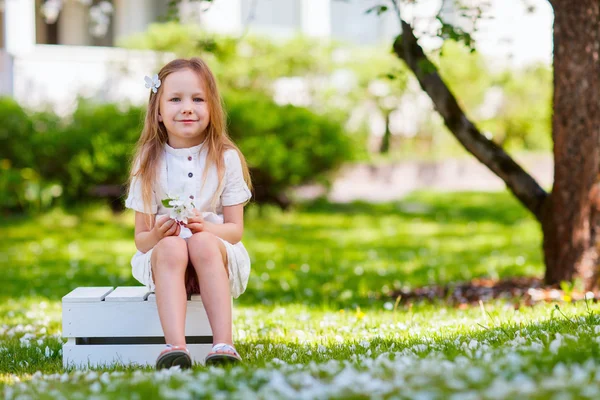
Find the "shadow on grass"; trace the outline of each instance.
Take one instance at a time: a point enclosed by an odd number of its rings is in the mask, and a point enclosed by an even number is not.
[[[425,221],[440,221],[451,220],[457,223],[480,222],[492,222],[496,224],[509,225],[519,224],[524,220],[533,219],[529,212],[508,192],[495,193],[473,192],[439,193],[433,192],[415,192],[401,201],[376,204],[359,201],[348,203],[331,203],[323,199],[303,204],[299,208],[304,212],[322,214],[365,215],[381,217],[396,215],[408,218],[419,218]]]

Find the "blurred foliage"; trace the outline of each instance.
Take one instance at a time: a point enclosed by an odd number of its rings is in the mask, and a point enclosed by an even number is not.
[[[368,160],[376,162],[412,158],[434,159],[467,154],[445,127],[407,69],[388,49],[376,47],[353,47],[345,44],[303,37],[275,40],[250,35],[234,38],[205,33],[195,26],[170,22],[151,25],[146,32],[130,38],[124,43],[130,47],[169,51],[184,57],[198,55],[206,59],[219,79],[229,115],[230,132],[248,159],[255,181],[258,201],[272,201],[286,206],[285,188],[312,180],[327,180],[327,171],[333,170],[345,160]],[[67,204],[101,193],[112,193],[114,203],[118,203],[114,187],[125,184],[131,149],[141,131],[142,109],[134,107],[126,108],[112,104],[98,105],[82,101],[75,113],[65,120],[47,112],[28,113],[11,100],[0,98],[0,205],[2,209],[41,210],[58,200]],[[548,151],[551,147],[550,127],[552,72],[544,66],[519,70],[505,70],[493,65],[479,53],[449,40],[432,59],[439,67],[440,73],[469,115],[487,135],[510,151]],[[378,117],[386,128],[383,138],[370,134],[374,117]],[[390,151],[388,155],[376,156],[368,150]],[[391,130],[393,118],[401,123]]]
[[[314,180],[326,172],[334,169],[352,157],[354,147],[349,137],[344,134],[340,122],[329,116],[316,115],[307,109],[289,105],[281,107],[276,105],[267,95],[249,91],[245,92],[228,91],[225,96],[225,105],[229,119],[229,133],[244,154],[250,167],[257,198],[272,201],[282,205],[287,205],[289,200],[284,195],[285,188]]]
[[[478,125],[481,130],[486,132],[498,143],[510,151],[527,150],[550,150],[552,146],[551,135],[552,91],[552,70],[546,66],[536,65],[521,69],[499,69],[484,58],[481,53],[475,52],[456,43],[446,42],[439,57],[440,73],[456,96],[459,102]]]
[[[503,72],[494,83],[498,87],[502,88],[503,96],[502,102],[497,114],[492,118],[480,122],[480,126],[493,134],[494,141],[511,150],[522,149],[548,150],[552,148],[551,126],[552,104],[552,71],[547,67],[536,66],[511,73]]]
[[[239,90],[257,90],[273,96],[281,103],[299,101],[319,113],[337,112],[344,116],[346,131],[363,142],[362,159],[376,159],[366,152],[367,148],[384,150],[378,146],[369,145],[370,122],[374,115],[390,123],[394,110],[401,105],[404,97],[415,98],[421,90],[404,64],[385,47],[359,47],[337,42],[299,36],[287,39],[271,39],[250,34],[237,38],[205,32],[196,26],[170,22],[151,25],[146,32],[131,37],[120,43],[126,47],[170,51],[181,57],[200,56],[206,59],[224,87]],[[524,70],[507,70],[494,65],[482,55],[463,43],[448,40],[431,58],[439,67],[440,73],[469,115],[487,135],[511,151],[547,151],[551,148],[550,131],[551,97],[552,80],[550,68],[540,66]],[[405,132],[387,129],[382,140],[389,140],[392,152],[384,159],[400,159],[406,157],[435,158],[467,154],[449,133],[429,103],[419,104],[413,113],[419,121],[416,132]],[[287,82],[302,100],[289,98],[277,99],[277,87]],[[376,85],[380,88],[386,86],[386,90],[373,90]]]
[[[92,197],[109,197],[116,209],[121,205],[133,148],[140,134],[143,122],[143,109],[139,107],[121,108],[113,104],[97,104],[81,101],[75,113],[68,119],[62,120],[50,113],[26,113],[12,100],[0,99],[6,114],[0,114],[0,136],[4,141],[0,153],[0,210],[38,211],[49,207],[58,200],[63,204],[70,205]],[[290,106],[280,107],[267,96],[256,92],[230,92],[225,95],[229,118],[229,130],[248,160],[256,186],[255,200],[259,202],[273,202],[286,207],[289,203],[283,192],[289,187],[321,177],[326,181],[325,174],[353,156],[352,141],[345,136],[339,122],[335,118],[318,115],[304,108]]]

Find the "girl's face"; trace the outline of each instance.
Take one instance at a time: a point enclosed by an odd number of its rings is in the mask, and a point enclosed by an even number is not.
[[[163,88],[159,102],[159,119],[166,127],[169,145],[174,148],[182,148],[195,146],[203,142],[205,138],[205,132],[210,120],[205,86],[198,74],[189,69],[185,69],[169,74],[162,82]]]

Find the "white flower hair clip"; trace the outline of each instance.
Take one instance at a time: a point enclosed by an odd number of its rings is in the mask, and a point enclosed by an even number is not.
[[[158,74],[155,74],[151,79],[149,76],[145,76],[144,81],[145,79],[145,87],[151,89],[153,93],[157,93],[158,88],[161,86],[161,81],[158,77]]]

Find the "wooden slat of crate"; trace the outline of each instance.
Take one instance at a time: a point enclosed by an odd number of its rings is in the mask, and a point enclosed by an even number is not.
[[[165,348],[164,345],[133,345],[129,346],[117,345],[77,345],[70,342],[63,345],[63,365],[66,367],[71,366],[82,367],[91,366],[112,365],[119,363],[126,365],[131,365],[133,364],[154,366],[159,353]],[[212,346],[211,344],[188,344],[187,346],[190,351],[193,362],[203,364],[206,356],[210,351]]]
[[[133,287],[118,287],[110,293],[105,297],[104,301],[109,302],[142,302],[146,300],[148,296],[152,293],[146,287],[140,286]]]
[[[135,302],[104,301],[93,303],[71,303],[63,304],[63,324],[62,331],[64,337],[95,337],[164,336],[157,309],[157,304],[151,301]],[[212,335],[207,315],[202,303],[198,301],[187,301],[185,332],[186,336],[208,336]]]
[[[78,287],[63,297],[62,300],[63,303],[93,302],[99,302],[104,300],[107,295],[113,291],[113,287]]]

